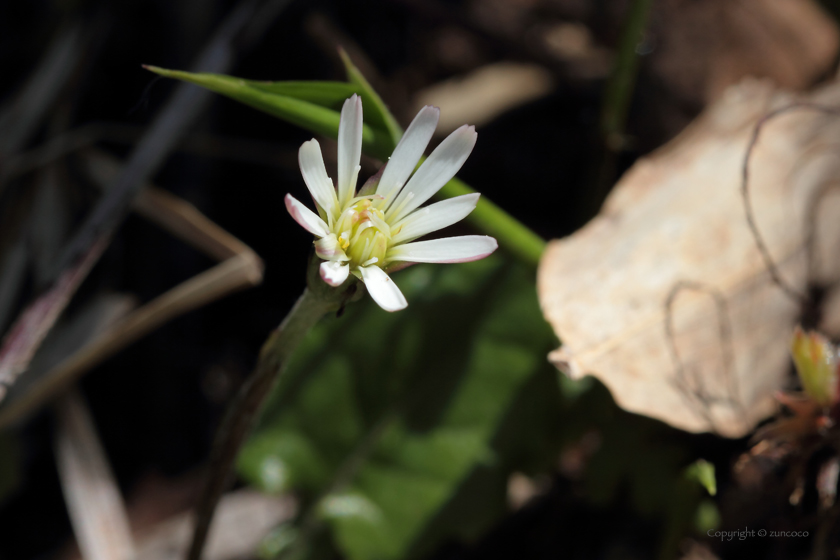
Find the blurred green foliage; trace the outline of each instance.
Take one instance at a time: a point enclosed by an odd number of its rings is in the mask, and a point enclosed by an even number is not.
[[[294,358],[287,373],[270,400],[260,426],[240,456],[239,470],[247,480],[266,491],[275,492],[296,488],[305,491],[319,520],[329,526],[336,543],[351,559],[404,557],[433,517],[446,505],[473,471],[502,462],[493,444],[494,435],[523,386],[540,371],[554,383],[548,394],[556,407],[561,396],[545,356],[554,344],[552,330],[542,320],[533,286],[532,272],[496,257],[473,263],[447,267],[416,266],[396,276],[411,305],[405,313],[387,314],[369,301],[352,307],[340,320],[327,321],[314,330]],[[551,454],[557,446],[546,448],[538,435],[535,447]],[[504,491],[493,509],[504,510]]]
[[[507,481],[512,472],[538,473],[554,471],[561,450],[595,431],[601,442],[591,457],[581,480],[589,501],[607,508],[624,499],[642,517],[661,520],[660,557],[670,558],[685,534],[714,522],[715,509],[695,475],[691,454],[679,432],[663,424],[619,410],[605,388],[590,378],[577,383],[559,375],[544,357],[557,344],[549,327],[542,320],[535,293],[532,272],[497,255],[482,261],[452,267],[417,265],[394,276],[411,303],[406,311],[389,315],[367,299],[348,309],[344,316],[320,323],[301,347],[271,396],[259,426],[239,457],[239,472],[248,482],[268,492],[297,491],[303,500],[303,511],[295,522],[279,528],[265,540],[262,557],[315,558],[333,545],[350,559],[419,557],[449,538],[474,539],[507,512]]]

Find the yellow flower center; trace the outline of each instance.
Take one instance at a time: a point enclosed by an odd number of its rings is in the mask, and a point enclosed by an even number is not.
[[[346,208],[337,221],[334,231],[339,232],[338,237],[339,244],[349,258],[351,269],[361,266],[368,266],[374,264],[382,266],[388,247],[391,236],[389,226],[384,217],[383,213],[380,209],[373,207],[370,199],[363,199],[358,202]]]

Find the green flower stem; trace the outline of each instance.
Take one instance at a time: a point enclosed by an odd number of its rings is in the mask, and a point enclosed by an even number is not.
[[[243,384],[228,408],[217,432],[210,458],[209,473],[196,510],[196,523],[187,560],[200,560],[216,507],[222,495],[232,482],[233,467],[240,448],[252,429],[262,405],[295,349],[314,325],[326,314],[338,311],[356,295],[356,280],[353,276],[339,288],[332,288],[320,279],[318,269],[320,261],[314,257],[309,262],[307,278],[308,286],[278,328],[273,331],[262,347],[256,369]]]
[[[478,230],[497,239],[501,247],[513,256],[528,265],[536,267],[547,243],[542,238],[491,201],[482,195],[475,209],[465,220]],[[476,192],[465,183],[457,178],[452,178],[439,192],[436,199],[444,199]]]
[[[625,130],[628,112],[634,91],[640,63],[640,56],[637,52],[637,47],[642,38],[648,22],[653,0],[633,0],[623,27],[612,68],[606,84],[601,106],[600,127],[602,146],[593,175],[593,184],[588,200],[584,203],[586,215],[597,213],[616,179],[618,155],[626,146]]]
[[[601,127],[605,142],[611,151],[619,151],[622,145],[628,109],[634,90],[640,59],[636,49],[647,26],[652,5],[652,0],[634,0],[631,6],[622,32],[613,67],[606,85],[601,114]]]

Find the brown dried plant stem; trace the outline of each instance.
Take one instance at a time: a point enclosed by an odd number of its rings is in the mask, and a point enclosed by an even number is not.
[[[269,337],[262,347],[256,369],[243,384],[228,408],[218,430],[211,453],[208,477],[196,510],[196,524],[187,560],[200,560],[209,531],[215,509],[222,495],[232,481],[233,466],[240,447],[252,428],[259,412],[271,388],[285,367],[289,358],[311,328],[326,314],[339,311],[356,293],[356,285],[354,277],[339,288],[331,288],[318,277],[318,259],[312,258],[310,262],[308,273],[308,286],[280,325]]]

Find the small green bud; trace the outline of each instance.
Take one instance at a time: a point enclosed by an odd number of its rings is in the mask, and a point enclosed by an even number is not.
[[[815,332],[805,332],[797,326],[792,340],[791,353],[804,390],[807,395],[823,406],[832,405],[837,399],[837,381],[838,373],[837,352],[833,345],[823,336]]]

